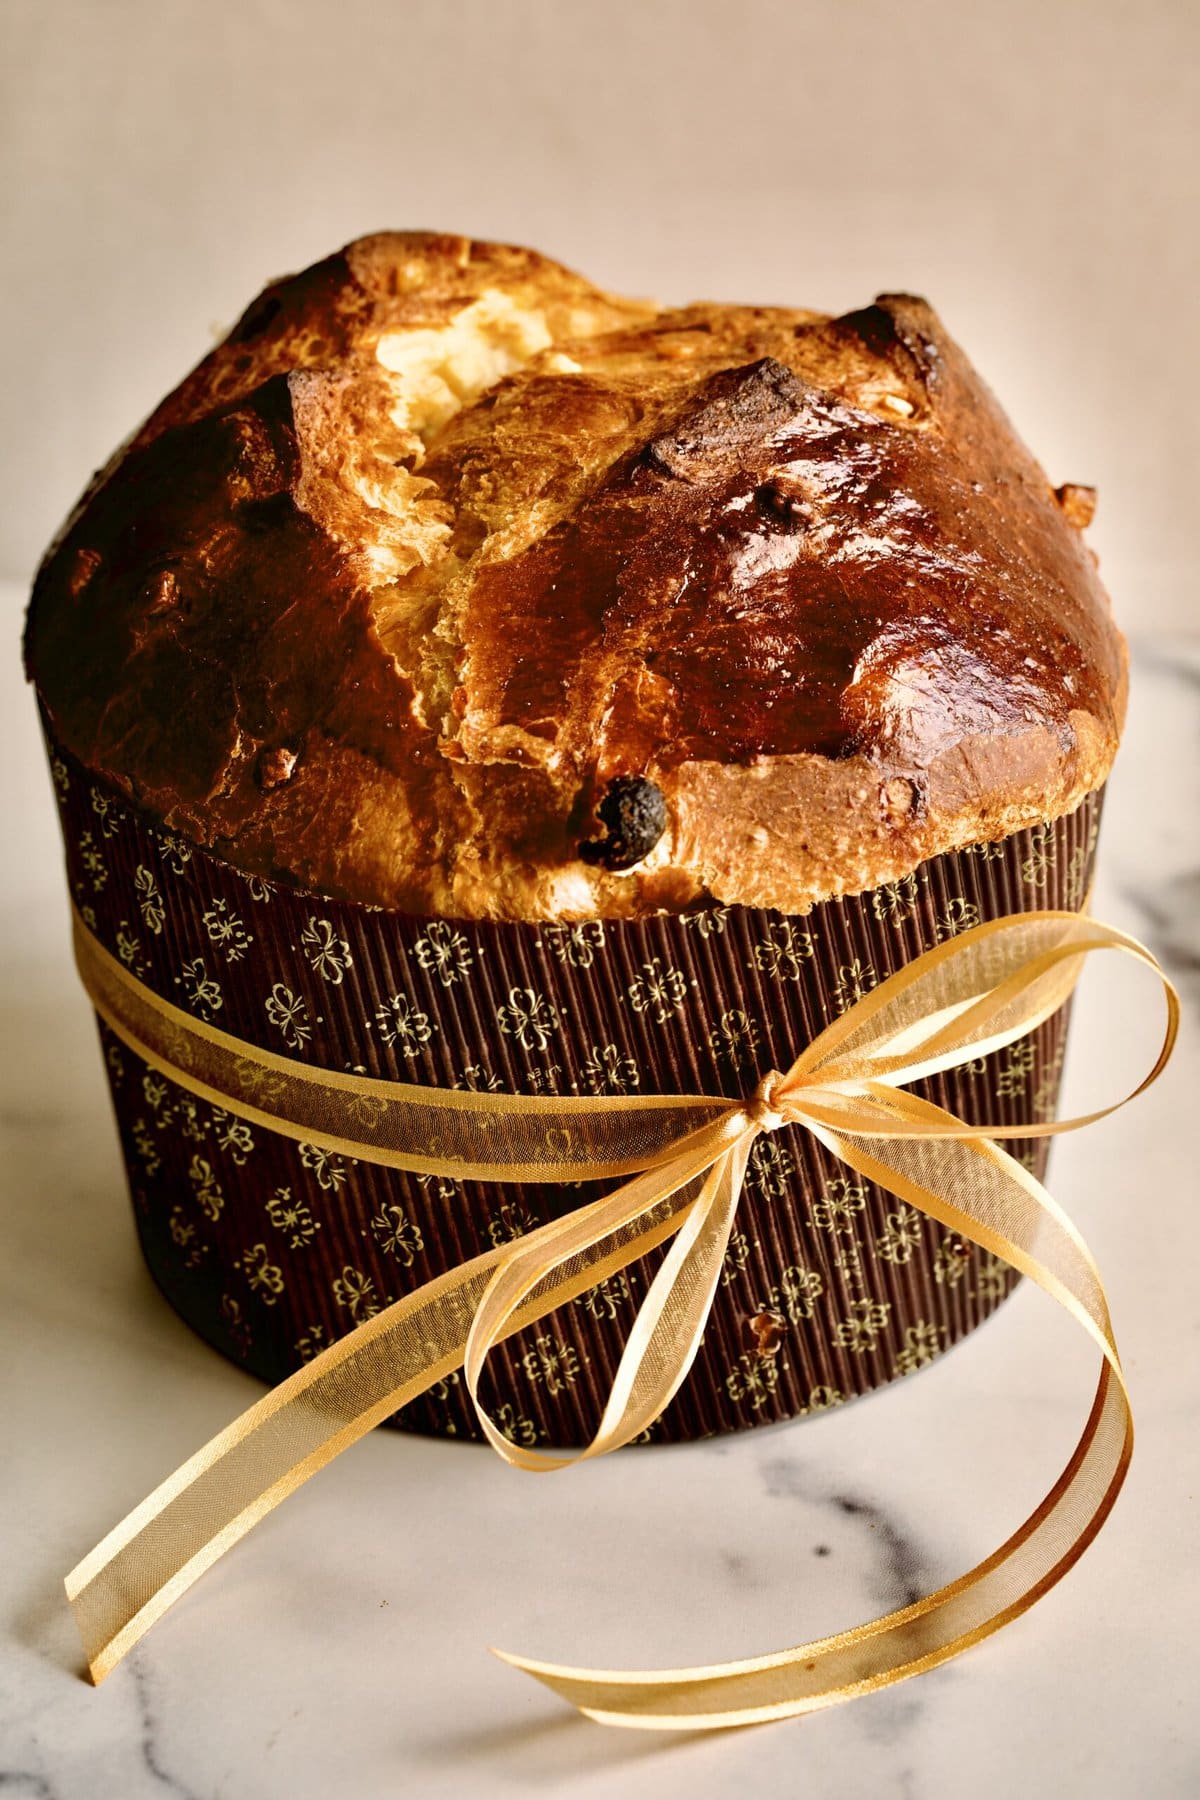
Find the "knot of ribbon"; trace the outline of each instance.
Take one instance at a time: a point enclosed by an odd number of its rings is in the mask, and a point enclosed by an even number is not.
[[[1018,1615],[1067,1570],[1100,1528],[1122,1483],[1132,1447],[1131,1415],[1100,1275],[1080,1235],[1039,1182],[1001,1148],[1002,1140],[1064,1133],[1103,1117],[1124,1100],[1073,1119],[1036,1123],[966,1122],[909,1090],[909,1083],[996,1051],[1033,1030],[1067,1001],[1089,953],[1117,949],[1160,975],[1168,1004],[1162,1049],[1130,1099],[1159,1076],[1175,1043],[1179,1001],[1149,951],[1125,934],[1073,913],[1037,912],[990,921],[926,952],[861,998],[800,1051],[789,1070],[766,1072],[746,1099],[667,1095],[582,1099],[448,1091],[314,1068],[238,1039],[172,1005],[111,956],[77,915],[74,941],[81,978],[100,1016],[142,1060],[201,1098],[285,1135],[378,1164],[467,1180],[558,1182],[628,1177],[610,1193],[433,1279],[357,1327],[274,1389],[176,1471],[73,1570],[66,1584],[95,1681],[103,1678],[186,1588],[289,1493],[383,1419],[460,1366],[487,1441],[510,1465],[545,1474],[606,1453],[640,1435],[669,1403],[692,1367],[718,1283],[753,1142],[758,1134],[800,1125],[852,1170],[1024,1273],[1061,1304],[1091,1337],[1103,1358],[1095,1402],[1078,1446],[1049,1495],[1004,1545],[956,1582],[886,1617],[818,1641],[747,1661],[672,1671],[589,1671],[500,1654],[603,1723],[668,1729],[721,1728],[803,1713],[936,1666]],[[542,1453],[508,1440],[478,1399],[482,1368],[496,1344],[671,1239],[634,1321],[593,1441],[575,1454]]]
[[[772,1132],[798,1120],[799,1114],[789,1108],[788,1096],[779,1092],[785,1079],[779,1070],[771,1070],[762,1078],[748,1101],[746,1111],[759,1131]]]

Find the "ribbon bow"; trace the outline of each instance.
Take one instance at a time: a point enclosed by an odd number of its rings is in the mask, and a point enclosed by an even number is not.
[[[1098,1391],[1080,1442],[1053,1490],[1002,1548],[963,1577],[913,1605],[836,1636],[749,1661],[673,1671],[587,1671],[499,1653],[594,1718],[616,1725],[682,1729],[727,1727],[797,1714],[888,1684],[948,1659],[1025,1610],[1071,1566],[1104,1522],[1124,1478],[1132,1446],[1132,1419],[1100,1276],[1082,1238],[1042,1186],[996,1140],[1060,1134],[1105,1116],[1115,1105],[1070,1120],[1037,1124],[965,1123],[904,1085],[998,1049],[1033,1030],[1068,999],[1087,954],[1116,948],[1160,974],[1168,1001],[1164,1042],[1139,1094],[1164,1068],[1177,1034],[1178,999],[1149,951],[1125,934],[1072,913],[1039,912],[992,920],[923,954],[858,1001],[808,1045],[786,1072],[771,1070],[742,1101],[693,1096],[542,1098],[433,1089],[322,1070],[267,1052],[193,1018],[141,984],[75,919],[76,960],[96,1010],[139,1057],[200,1097],[281,1133],[377,1163],[464,1179],[564,1181],[633,1175],[611,1194],[439,1276],[359,1326],[273,1390],[180,1468],[83,1560],[65,1583],[98,1682],[202,1572],[287,1495],[375,1425],[460,1365],[487,1440],[510,1465],[549,1473],[618,1448],[648,1427],[683,1383],[700,1344],[735,1215],[750,1150],[758,1134],[800,1124],[854,1171],[1031,1277],[1087,1330],[1103,1356]],[[479,1376],[493,1346],[673,1236],[630,1332],[596,1436],[577,1454],[539,1453],[505,1439],[478,1401]]]

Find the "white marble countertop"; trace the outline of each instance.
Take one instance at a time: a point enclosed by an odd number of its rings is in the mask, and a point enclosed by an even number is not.
[[[1200,1063],[1193,1018],[1168,1076],[1139,1104],[1057,1147],[1051,1187],[1085,1231],[1105,1275],[1135,1401],[1140,1445],[1111,1522],[1075,1571],[1031,1613],[958,1661],[913,1682],[803,1720],[707,1737],[625,1733],[590,1724],[485,1653],[488,1642],[568,1662],[668,1665],[763,1652],[861,1620],[960,1572],[1006,1537],[1060,1470],[1090,1404],[1097,1369],[1083,1337],[1036,1291],[1020,1292],[992,1323],[919,1378],[830,1416],[695,1447],[633,1450],[547,1483],[522,1477],[477,1447],[376,1432],[303,1490],[195,1587],[99,1691],[88,1686],[60,1579],[118,1517],[262,1390],[192,1336],[157,1294],[138,1254],[92,1021],[69,964],[59,848],[31,699],[19,686],[12,632],[0,668],[0,765],[9,853],[0,899],[5,960],[0,1369],[5,1445],[0,1492],[0,1791],[16,1800],[140,1800],[162,1794],[229,1800],[552,1794],[667,1800],[737,1793],[824,1796],[1170,1796],[1200,1793],[1200,1716],[1195,1707],[1200,1580],[1195,1501],[1200,1448],[1194,1152],[1179,1121],[1192,1115]],[[1147,938],[1194,1000],[1200,967],[1200,643],[1142,646],[1126,747],[1111,786],[1096,911]],[[1114,966],[1089,975],[1079,1003],[1065,1101],[1074,1112],[1144,1064],[1160,1018],[1149,982]],[[5,590],[15,628],[22,596]]]

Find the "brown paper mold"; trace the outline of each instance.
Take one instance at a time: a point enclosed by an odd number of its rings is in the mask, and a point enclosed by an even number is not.
[[[924,950],[980,921],[1023,910],[1080,907],[1089,887],[1102,795],[1093,793],[1070,816],[927,862],[904,879],[794,918],[734,906],[633,922],[525,925],[430,919],[339,903],[244,875],[158,827],[52,743],[72,899],[103,944],[155,991],[250,1042],[323,1066],[436,1085],[536,1093],[748,1092],[767,1068],[784,1067],[834,1015]],[[301,1144],[206,1105],[152,1070],[100,1028],[142,1248],[163,1295],[200,1335],[243,1367],[274,1383],[361,1320],[439,1272],[601,1193],[604,1186],[460,1183],[378,1168]],[[1013,1272],[838,1164],[800,1127],[758,1139],[705,1341],[685,1386],[649,1434],[656,1441],[689,1439],[822,1411],[929,1364],[990,1315],[1013,1288]],[[638,1262],[501,1346],[491,1359],[487,1400],[502,1429],[524,1444],[578,1445],[595,1429],[629,1323],[654,1271]],[[968,1119],[1043,1120],[1055,1112],[1067,1022],[1065,1011],[1007,1050],[921,1084],[919,1091]],[[461,1379],[453,1374],[391,1421],[403,1429],[473,1438],[479,1435]],[[1010,1149],[1040,1176],[1048,1143],[1016,1139]]]

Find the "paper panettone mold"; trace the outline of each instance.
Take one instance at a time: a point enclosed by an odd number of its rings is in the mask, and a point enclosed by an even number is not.
[[[50,740],[73,901],[102,944],[154,992],[251,1043],[324,1067],[440,1086],[535,1093],[747,1093],[770,1067],[785,1067],[837,1012],[925,950],[980,921],[1038,908],[1078,910],[1090,885],[1102,792],[1061,818],[925,862],[900,881],[818,905],[801,918],[743,906],[561,926],[427,918],[310,895],[237,870],[154,822]],[[100,1027],[142,1248],[163,1295],[200,1335],[245,1368],[273,1383],[393,1299],[479,1252],[597,1196],[612,1184],[460,1183],[373,1166],[310,1147],[206,1105],[145,1065],[104,1026]],[[648,1434],[656,1441],[689,1439],[822,1411],[927,1365],[995,1311],[1017,1279],[1011,1270],[847,1171],[799,1127],[758,1139],[703,1346],[685,1385]],[[595,1430],[631,1318],[653,1270],[638,1262],[501,1346],[492,1356],[483,1398],[505,1434],[529,1446],[576,1446]],[[962,1117],[1022,1124],[1054,1115],[1067,1028],[1066,1008],[1016,1045],[916,1087]],[[479,1427],[456,1373],[394,1417],[402,1429],[475,1438]],[[1040,1177],[1048,1140],[1014,1140],[1010,1150]]]

